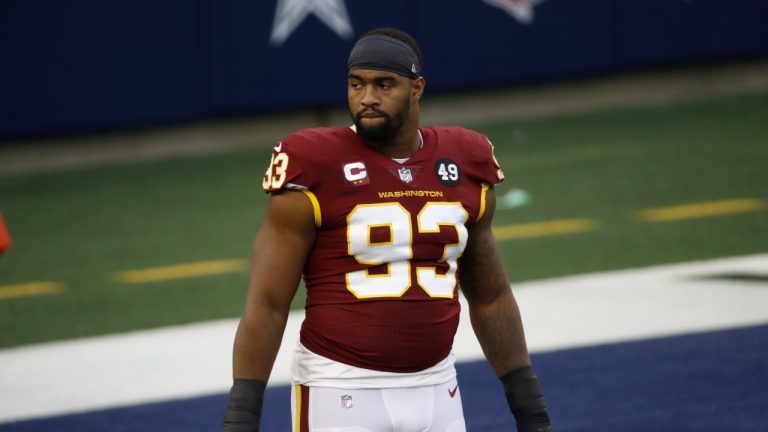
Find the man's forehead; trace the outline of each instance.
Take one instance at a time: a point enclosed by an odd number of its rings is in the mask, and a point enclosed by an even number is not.
[[[390,79],[397,80],[404,79],[406,78],[393,72],[373,69],[355,69],[349,72],[349,78],[370,79],[370,80],[381,79]]]

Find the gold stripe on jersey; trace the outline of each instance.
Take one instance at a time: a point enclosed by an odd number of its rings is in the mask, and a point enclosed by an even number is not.
[[[487,192],[489,189],[489,185],[484,183],[481,184],[482,187],[479,207],[478,214],[476,221],[479,221],[483,216],[485,212],[486,208],[486,198]]]
[[[311,202],[313,209],[315,225],[319,228],[322,224],[322,216],[319,202],[317,198],[313,193],[308,190],[300,191],[307,195]]]

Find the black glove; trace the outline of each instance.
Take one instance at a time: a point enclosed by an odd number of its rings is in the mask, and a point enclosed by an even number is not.
[[[523,367],[514,370],[501,377],[509,407],[516,420],[518,432],[551,432],[550,420],[539,381],[531,367]]]
[[[259,427],[265,388],[266,384],[262,381],[256,380],[235,379],[229,395],[227,410],[224,417],[222,432],[259,432]]]

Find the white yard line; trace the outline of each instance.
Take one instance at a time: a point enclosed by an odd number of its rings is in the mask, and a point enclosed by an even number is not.
[[[238,320],[220,320],[130,333],[28,346],[0,351],[0,422],[10,421],[226,392],[230,383],[232,342]],[[768,323],[768,289],[758,283],[726,281],[701,277],[725,273],[767,274],[768,254],[544,280],[517,284],[513,287],[523,315],[530,351],[537,352]],[[303,312],[291,313],[283,344],[277,359],[270,385],[286,384],[288,380],[291,350],[297,339]],[[469,325],[469,320],[463,307],[462,323],[456,338],[455,351],[460,361],[480,359],[482,354]]]

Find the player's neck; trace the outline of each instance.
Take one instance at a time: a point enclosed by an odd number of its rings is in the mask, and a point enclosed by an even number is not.
[[[378,151],[391,158],[408,158],[418,151],[422,145],[422,139],[418,128],[413,128],[400,134],[391,141],[387,143],[371,143]]]

